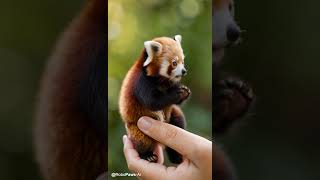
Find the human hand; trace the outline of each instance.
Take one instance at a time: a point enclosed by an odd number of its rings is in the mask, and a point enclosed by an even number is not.
[[[157,163],[152,163],[140,158],[131,141],[127,136],[123,136],[124,148],[124,152],[129,170],[142,175],[138,178],[142,180],[172,179],[177,180],[193,180],[197,179],[206,180],[212,179],[212,142],[204,138],[186,131],[175,126],[146,117],[142,117],[138,122],[139,129],[152,138],[165,145],[175,150],[183,155],[183,162],[176,167],[171,166],[167,167],[163,165],[163,158]]]

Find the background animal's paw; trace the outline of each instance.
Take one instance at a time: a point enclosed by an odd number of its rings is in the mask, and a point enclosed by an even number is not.
[[[252,89],[248,84],[243,81],[239,79],[233,78],[227,78],[227,79],[220,81],[219,85],[220,85],[223,87],[221,95],[225,94],[228,98],[232,99],[236,92],[236,91],[242,95],[243,97],[249,101],[252,101],[254,98],[253,90]]]
[[[234,78],[230,77],[219,82],[215,88],[217,88],[213,98],[214,106],[214,132],[219,133],[225,131],[235,120],[244,116],[249,110],[253,103],[254,97],[253,91],[251,87],[246,83],[239,79]]]
[[[154,154],[148,154],[141,157],[141,158],[146,160],[150,162],[156,163],[158,160],[158,156]]]
[[[224,80],[223,80],[218,83],[218,91],[216,95],[213,96],[217,98],[217,102],[219,103],[219,100],[227,100],[232,101],[235,103],[239,103],[242,101],[240,100],[245,101],[245,104],[250,105],[254,98],[253,90],[252,89],[248,84],[243,81],[239,79],[233,78],[228,78]],[[239,108],[242,109],[247,109],[245,108]]]
[[[179,87],[178,93],[179,99],[178,104],[179,104],[186,100],[191,94],[191,90],[187,87],[183,85]]]

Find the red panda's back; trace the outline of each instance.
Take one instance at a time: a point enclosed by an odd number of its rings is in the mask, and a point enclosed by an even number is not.
[[[95,56],[101,48],[105,48],[106,36],[106,15],[101,18],[102,12],[106,12],[106,6],[99,0],[90,0],[85,8],[81,13],[79,17],[75,19],[63,34],[48,64],[42,80],[38,101],[36,116],[34,135],[34,139],[36,155],[42,173],[45,180],[81,180],[94,179],[106,170],[107,158],[107,145],[98,138],[96,130],[92,127],[91,120],[86,113],[80,108],[81,88],[81,84],[88,74],[90,64]],[[100,3],[100,8],[96,5]]]
[[[135,86],[142,72],[143,61],[139,58],[130,69],[126,75],[122,83],[121,92],[120,90],[119,107],[120,114],[122,118],[122,120],[126,123],[136,123],[138,119],[146,113],[146,109],[141,105],[137,99],[134,94]]]

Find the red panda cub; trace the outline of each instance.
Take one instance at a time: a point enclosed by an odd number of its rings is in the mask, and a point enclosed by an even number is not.
[[[144,42],[144,48],[140,56],[128,72],[122,84],[119,101],[119,110],[126,127],[127,133],[133,143],[141,158],[153,162],[157,162],[158,158],[153,152],[157,142],[146,135],[138,129],[137,124],[138,119],[143,116],[148,116],[163,122],[166,122],[172,124],[181,128],[185,128],[185,119],[181,110],[177,105],[182,103],[189,97],[191,93],[190,89],[180,83],[182,76],[186,75],[187,70],[184,65],[184,56],[181,44],[182,37],[177,34],[174,38],[162,37],[156,38],[150,41]],[[182,162],[182,156],[172,149],[168,148],[166,150],[170,161],[177,164]]]

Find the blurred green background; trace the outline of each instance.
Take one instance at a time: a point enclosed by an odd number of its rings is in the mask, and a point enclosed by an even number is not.
[[[188,74],[183,81],[191,90],[193,94],[191,98],[183,107],[187,121],[187,129],[190,131],[205,137],[211,140],[211,103],[211,83],[212,54],[211,49],[211,0],[143,0],[139,1],[131,0],[109,0],[108,19],[108,39],[108,95],[108,110],[109,114],[108,119],[108,139],[108,164],[109,172],[129,172],[124,158],[123,151],[122,137],[126,132],[122,121],[119,116],[118,107],[118,98],[122,80],[129,69],[139,56],[143,48],[143,42],[161,36],[173,36],[177,34],[182,34],[182,45],[186,57],[185,63],[188,70]]]
[[[34,109],[40,80],[44,65],[56,40],[65,27],[80,9],[85,0],[57,0],[53,1],[47,0],[30,0],[26,1],[20,0],[13,1],[7,0],[1,0],[0,5],[0,80],[1,84],[0,93],[0,180],[25,179],[30,179],[35,180],[40,179],[37,165],[34,159],[32,140],[32,132]]]
[[[315,180],[320,179],[320,118],[319,114],[320,96],[320,44],[320,13],[319,9],[320,1],[312,0],[307,1],[293,0],[280,1],[276,0],[260,1],[246,0],[248,1],[236,1],[236,18],[242,28],[248,31],[243,36],[243,43],[239,46],[228,50],[226,59],[225,70],[235,73],[251,83],[257,95],[256,110],[249,120],[243,122],[220,141],[228,152],[235,164],[240,179],[247,180]]]

